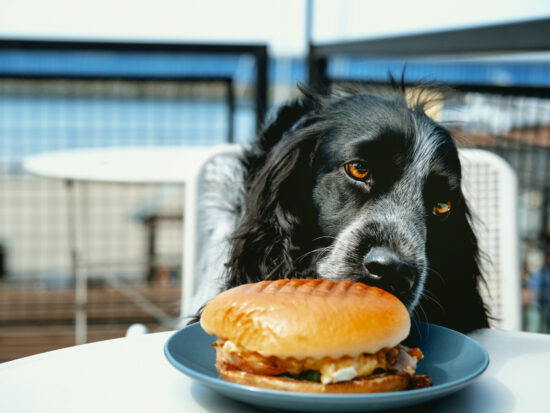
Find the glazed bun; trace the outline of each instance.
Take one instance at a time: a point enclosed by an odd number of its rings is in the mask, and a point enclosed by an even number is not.
[[[281,358],[294,357],[298,359],[327,357],[338,358],[345,355],[356,356],[362,353],[375,353],[385,347],[394,347],[407,337],[410,329],[410,319],[407,309],[395,296],[381,289],[349,281],[340,282],[323,279],[284,279],[242,285],[223,292],[206,305],[201,317],[201,326],[206,332],[224,340],[228,340],[248,351],[257,352],[265,357],[274,356]]]
[[[405,390],[409,386],[410,378],[408,375],[402,375],[382,373],[343,382],[326,384],[310,381],[301,381],[283,377],[259,375],[233,369],[219,369],[220,375],[224,380],[239,384],[246,385],[268,389],[277,390],[310,393],[374,393],[398,391]]]

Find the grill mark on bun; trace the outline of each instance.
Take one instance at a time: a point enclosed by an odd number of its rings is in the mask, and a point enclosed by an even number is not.
[[[275,281],[273,284],[277,287],[278,287],[275,292],[277,294],[282,294],[293,293],[295,289],[293,285],[292,284],[290,279],[285,279],[283,280]]]
[[[319,295],[325,297],[337,290],[337,288],[339,284],[333,283],[328,280],[324,279],[319,285]]]
[[[318,286],[322,283],[322,279],[316,279],[309,283],[307,282],[302,282],[296,291],[297,292],[310,296],[316,295],[315,294],[318,289]],[[306,281],[308,280],[304,280],[302,281]]]
[[[264,281],[254,284],[250,284],[251,290],[253,292],[261,293],[262,292],[269,287],[271,283],[268,281]]]
[[[354,285],[354,283],[352,282],[347,282],[347,285],[343,286],[345,287],[344,293],[344,297],[345,296],[347,297],[353,289]]]
[[[303,283],[301,288],[307,290],[307,295],[311,296],[314,295],[315,295],[315,291],[316,291],[319,285],[319,284],[323,282],[323,280],[316,280],[316,282],[314,283]]]

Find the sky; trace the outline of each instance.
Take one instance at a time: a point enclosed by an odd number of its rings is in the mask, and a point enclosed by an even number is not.
[[[234,43],[267,43],[272,54],[282,56],[300,56],[306,52],[306,0],[121,0],[0,0],[0,37],[103,40],[121,40]],[[312,0],[314,13],[313,38],[316,43],[419,32],[545,17],[550,17],[550,0],[463,0],[459,1],[431,0]]]

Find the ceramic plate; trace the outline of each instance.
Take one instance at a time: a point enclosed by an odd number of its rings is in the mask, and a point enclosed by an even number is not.
[[[404,344],[421,348],[425,358],[418,365],[417,374],[428,374],[433,382],[433,387],[415,390],[373,394],[318,394],[298,393],[269,390],[236,384],[222,380],[214,367],[215,361],[215,353],[211,344],[216,338],[205,333],[198,323],[186,327],[173,334],[165,345],[164,352],[171,364],[188,376],[206,386],[228,397],[267,408],[298,411],[321,412],[336,411],[340,412],[371,411],[400,408],[430,401],[460,390],[481,374],[488,366],[489,358],[485,349],[474,340],[453,330],[426,323],[414,323],[411,329],[411,335]]]

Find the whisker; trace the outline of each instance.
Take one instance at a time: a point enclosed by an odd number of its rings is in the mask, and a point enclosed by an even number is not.
[[[412,318],[423,320],[427,320],[427,315],[422,306],[419,302],[412,313]],[[416,333],[420,336],[420,328],[415,324]],[[418,314],[420,311],[422,315],[418,316]]]
[[[426,312],[421,303],[419,303],[415,309],[412,315],[413,318],[418,319],[421,321],[429,322],[429,319]],[[421,330],[418,324],[415,324],[416,330],[417,333],[420,338],[421,336]],[[428,328],[428,335],[430,330]],[[424,336],[423,339],[425,338]]]
[[[299,262],[311,255],[319,252],[325,254],[329,252],[333,249],[333,246],[329,246],[327,247],[323,247],[317,248],[307,252],[296,258],[296,261]]]
[[[421,299],[424,298],[425,298],[429,301],[430,301],[436,305],[442,310],[444,310],[444,308],[442,304],[439,301],[436,296],[434,296],[431,292],[424,290],[421,295]]]
[[[418,315],[420,319],[424,319],[423,320],[427,319],[427,315],[421,303],[419,302],[414,309],[412,313],[412,315],[416,317]]]
[[[427,270],[429,274],[433,274],[437,276],[442,283],[442,284],[446,284],[445,276],[444,278],[443,275],[434,269],[428,266],[427,269]]]
[[[313,242],[325,239],[334,240],[338,239],[337,238],[337,237],[326,235],[324,236],[320,236],[312,240],[315,241]]]

